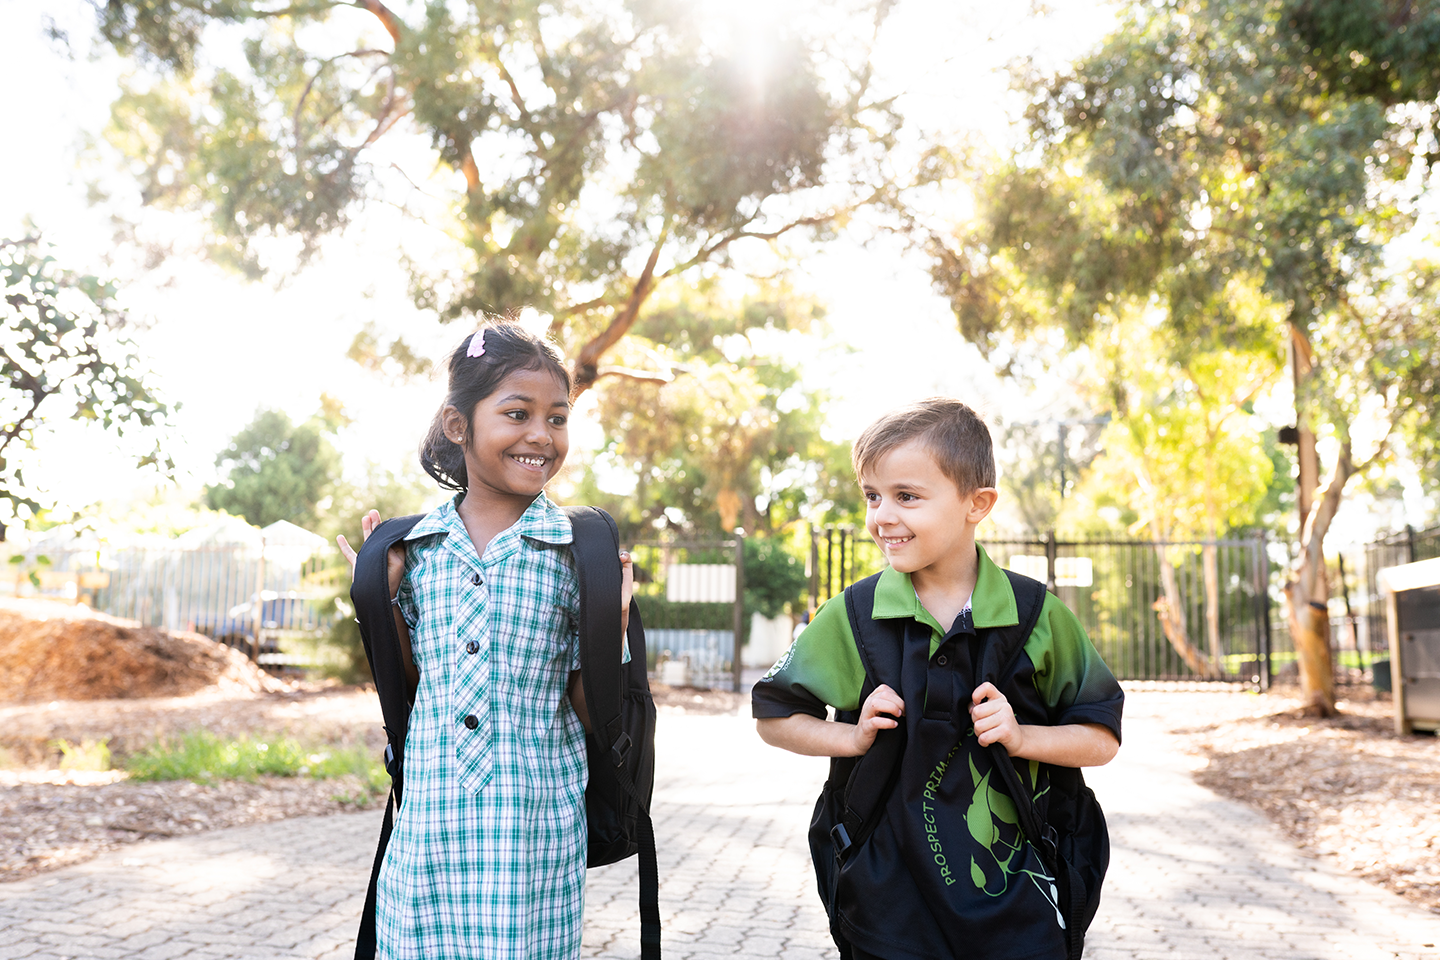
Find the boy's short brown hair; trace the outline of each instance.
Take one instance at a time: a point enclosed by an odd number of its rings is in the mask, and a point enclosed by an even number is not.
[[[858,479],[884,455],[913,439],[921,439],[929,449],[942,472],[954,482],[962,495],[984,487],[995,487],[996,470],[990,433],[982,418],[969,406],[954,398],[932,397],[892,411],[871,424],[856,441],[852,450],[852,463]]]

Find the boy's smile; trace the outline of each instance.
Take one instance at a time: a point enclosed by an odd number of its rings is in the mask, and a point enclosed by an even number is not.
[[[953,480],[943,473],[926,443],[918,438],[896,447],[877,459],[860,483],[867,505],[866,528],[896,572],[909,573],[918,590],[921,581],[938,577],[951,581],[966,579],[964,573],[975,565],[974,527],[988,512],[995,496],[993,488],[982,488],[963,495]]]

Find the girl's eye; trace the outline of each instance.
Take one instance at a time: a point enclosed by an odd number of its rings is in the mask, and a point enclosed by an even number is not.
[[[523,421],[528,419],[528,412],[523,410],[512,410],[506,412],[504,415],[516,421]]]
[[[877,504],[880,498],[878,494],[873,492],[867,492],[863,495],[866,501],[872,504]]]
[[[559,427],[564,426],[567,422],[567,418],[562,415],[555,415],[550,418],[549,422],[553,425]]]
[[[901,502],[909,502],[917,498],[912,494],[903,492],[897,495],[897,497]]]

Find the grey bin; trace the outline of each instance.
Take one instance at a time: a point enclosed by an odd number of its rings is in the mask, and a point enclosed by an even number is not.
[[[1387,600],[1388,627],[1391,657],[1390,670],[1395,710],[1395,729],[1400,735],[1419,730],[1440,730],[1440,558],[1382,569],[1377,575],[1377,585]]]

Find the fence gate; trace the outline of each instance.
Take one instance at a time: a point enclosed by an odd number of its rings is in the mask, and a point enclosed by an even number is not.
[[[645,622],[648,668],[655,679],[672,686],[741,690],[741,651],[748,625],[744,612],[744,578],[743,537],[731,540],[689,541],[641,541],[627,546],[634,559],[636,592]]]

